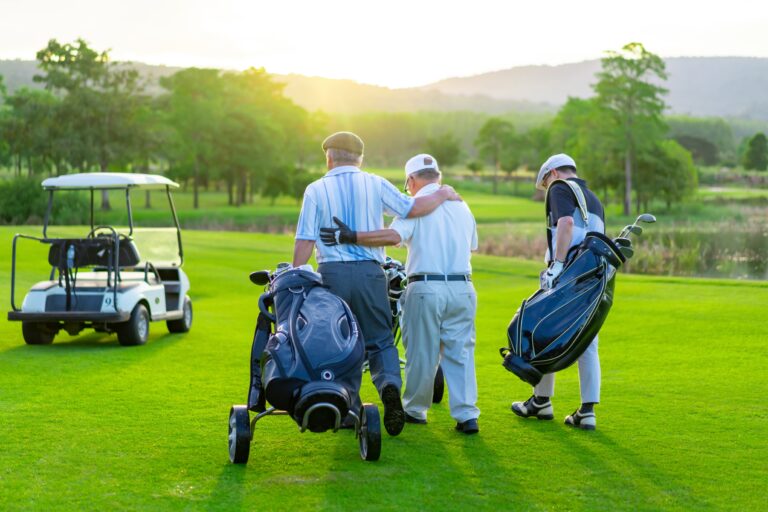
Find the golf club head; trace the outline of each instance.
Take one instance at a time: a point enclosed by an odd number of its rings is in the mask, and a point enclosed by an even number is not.
[[[644,232],[643,231],[642,227],[634,225],[630,227],[629,232],[636,235],[640,235]]]
[[[648,213],[644,213],[639,216],[635,222],[635,225],[637,222],[650,223],[655,223],[657,219],[653,215]]]
[[[628,261],[633,255],[634,251],[631,247],[627,246],[620,246],[619,249],[620,251]]]
[[[630,239],[623,237],[619,237],[615,239],[614,238],[614,242],[617,246],[622,247],[631,247],[632,243]]]
[[[251,273],[249,277],[252,283],[258,285],[263,286],[268,284],[269,280],[270,272],[266,270],[256,271]]]

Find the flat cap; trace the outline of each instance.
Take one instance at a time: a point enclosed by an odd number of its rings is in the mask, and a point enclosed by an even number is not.
[[[327,149],[331,148],[343,150],[352,153],[362,155],[364,150],[364,144],[361,138],[352,132],[341,131],[343,132],[337,132],[329,136],[323,141],[322,146],[323,151],[327,151]]]

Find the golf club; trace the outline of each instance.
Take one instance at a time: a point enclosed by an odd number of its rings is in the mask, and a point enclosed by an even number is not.
[[[627,246],[620,246],[619,248],[620,252],[624,255],[626,259],[630,259],[633,255],[634,251],[631,247]]]

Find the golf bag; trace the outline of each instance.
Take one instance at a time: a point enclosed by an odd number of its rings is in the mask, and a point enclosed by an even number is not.
[[[274,275],[265,272],[253,273],[250,279],[258,284],[269,284],[268,288],[259,298],[259,315],[251,355],[251,384],[247,408],[260,412],[265,410],[265,401],[278,409],[287,411],[298,424],[314,432],[322,432],[335,427],[338,418],[332,407],[312,407],[321,404],[330,404],[337,410],[341,419],[346,416],[354,397],[345,382],[357,382],[361,381],[364,346],[355,317],[345,302],[323,286],[321,276],[317,273],[297,268],[290,268]]]
[[[553,287],[548,290],[540,289],[522,303],[508,327],[508,348],[500,348],[504,367],[525,381],[535,386],[541,379],[543,374],[559,371],[569,366],[579,358],[600,330],[612,306],[616,271],[626,259],[619,247],[609,238],[598,232],[588,232],[582,243],[572,249],[567,263]]]

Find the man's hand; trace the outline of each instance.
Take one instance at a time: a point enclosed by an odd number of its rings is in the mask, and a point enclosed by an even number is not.
[[[555,279],[562,273],[564,267],[564,263],[556,260],[543,273],[541,277],[541,284],[543,289],[548,290],[552,288],[554,284]]]
[[[454,188],[449,185],[442,185],[438,191],[443,195],[446,200],[462,201],[461,196],[456,192]]]
[[[320,238],[323,244],[330,246],[334,246],[340,244],[353,244],[357,242],[357,233],[339,219],[337,217],[333,217],[334,222],[337,224],[338,228],[320,228]]]

